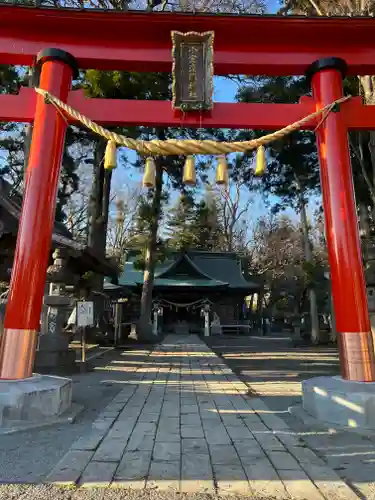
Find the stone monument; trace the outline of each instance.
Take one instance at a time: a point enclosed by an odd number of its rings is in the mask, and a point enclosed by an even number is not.
[[[213,319],[211,323],[211,334],[214,335],[220,335],[222,334],[222,330],[219,316],[218,315],[215,311],[213,314]]]

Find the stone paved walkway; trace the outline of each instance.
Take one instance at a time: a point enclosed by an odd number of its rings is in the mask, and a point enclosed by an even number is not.
[[[274,414],[261,400],[247,395],[248,389],[219,358],[196,336],[183,337],[175,335],[167,337],[134,371],[134,377],[126,381],[124,388],[98,416],[89,432],[79,438],[46,479],[50,483],[88,487],[122,487],[136,489],[155,488],[159,490],[191,493],[254,494],[264,497],[322,499],[350,499],[358,498],[342,480],[292,432],[285,422]]]
[[[339,429],[317,421],[299,409],[302,394],[301,381],[316,376],[333,376],[339,374],[339,362],[337,348],[326,346],[294,347],[288,334],[279,333],[262,337],[251,336],[225,337],[209,337],[208,345],[220,356],[248,387],[252,394],[260,397],[270,409],[284,420],[291,430],[332,469],[355,490],[362,499],[375,500],[375,437],[373,433],[364,435]],[[289,410],[291,406],[296,408],[291,414]]]

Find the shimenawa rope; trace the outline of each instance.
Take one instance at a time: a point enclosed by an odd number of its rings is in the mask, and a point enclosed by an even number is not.
[[[325,120],[328,115],[336,105],[343,103],[350,99],[351,95],[343,97],[305,117],[277,131],[249,141],[219,142],[211,140],[190,140],[176,139],[144,141],[127,137],[108,130],[88,118],[44,89],[39,88],[35,88],[36,92],[44,97],[47,102],[52,104],[58,109],[62,110],[68,115],[81,123],[86,127],[94,132],[110,141],[114,141],[119,146],[124,146],[137,152],[142,155],[154,156],[163,155],[177,155],[208,154],[219,155],[238,152],[245,152],[263,146],[281,138],[299,129],[304,125],[322,114],[322,119],[318,126]]]

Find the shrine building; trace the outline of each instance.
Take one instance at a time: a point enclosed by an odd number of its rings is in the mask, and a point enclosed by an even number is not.
[[[153,293],[153,309],[158,309],[160,317],[160,328],[166,332],[202,333],[203,329],[202,311],[209,308],[211,319],[219,319],[221,326],[228,329],[245,321],[248,316],[247,297],[259,293],[262,288],[262,284],[245,279],[241,260],[235,253],[198,251],[177,252],[172,258],[156,265]],[[143,271],[135,268],[135,258],[129,257],[119,278],[118,284],[131,290],[139,301],[142,290],[143,280]]]

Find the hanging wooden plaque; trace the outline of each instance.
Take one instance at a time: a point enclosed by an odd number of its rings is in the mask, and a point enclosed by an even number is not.
[[[194,32],[182,33],[174,31],[171,33],[173,46],[172,53],[173,62],[172,73],[172,90],[173,96],[172,105],[174,109],[179,109],[186,112],[191,111],[211,110],[213,106],[213,50],[214,32],[208,32],[200,33]]]

